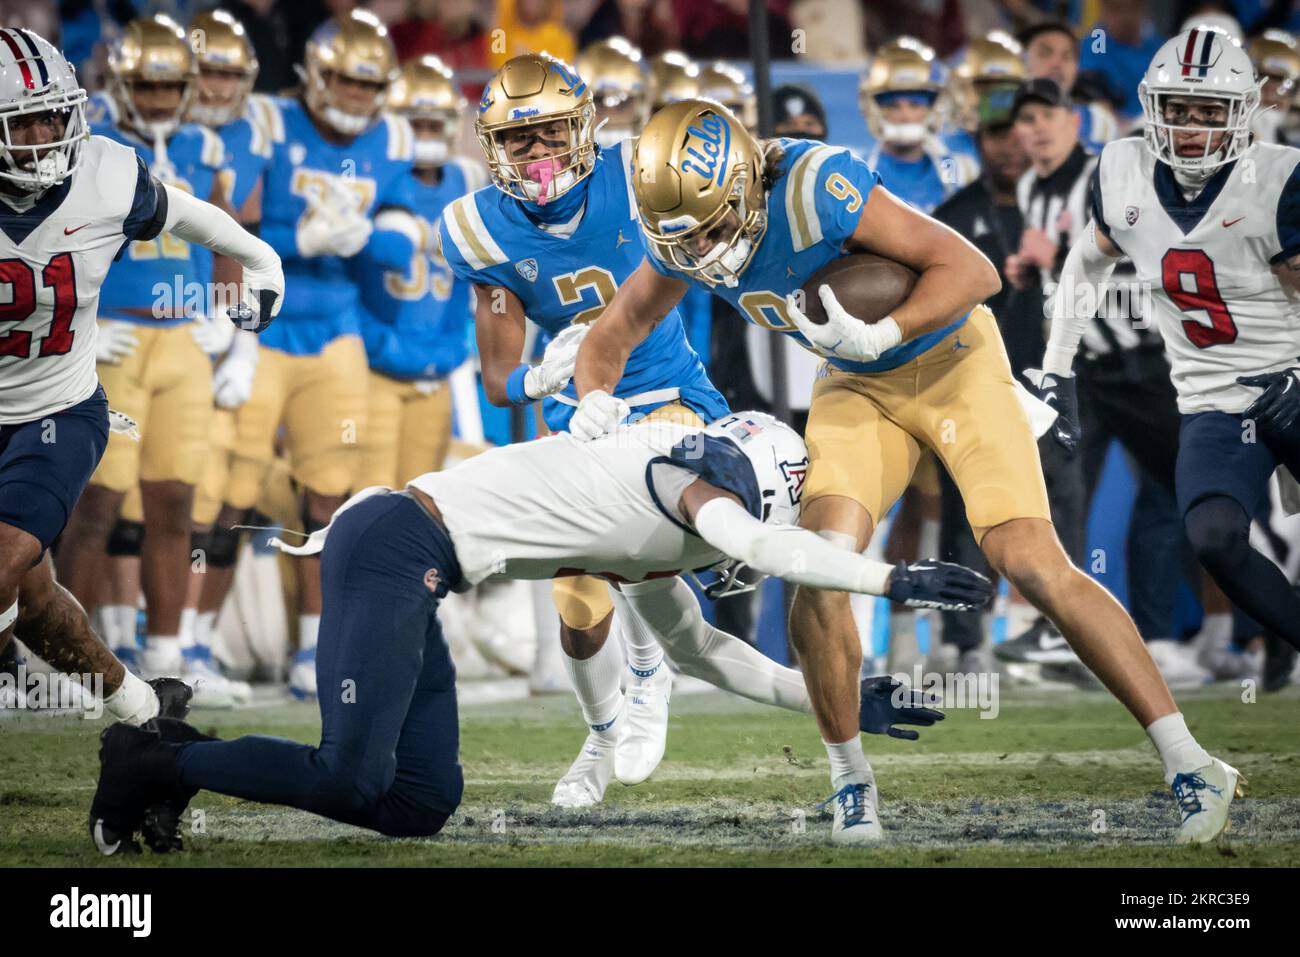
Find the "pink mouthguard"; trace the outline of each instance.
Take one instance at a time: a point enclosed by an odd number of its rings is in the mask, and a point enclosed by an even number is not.
[[[549,158],[528,164],[525,168],[525,174],[539,185],[539,193],[537,201],[539,206],[544,206],[548,201],[550,186],[556,172],[554,160]]]

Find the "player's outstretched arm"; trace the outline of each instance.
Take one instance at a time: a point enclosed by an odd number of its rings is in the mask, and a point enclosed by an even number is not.
[[[264,328],[280,310],[284,293],[284,278],[279,257],[270,245],[252,234],[221,209],[170,185],[163,184],[168,205],[163,230],[183,240],[201,245],[219,255],[231,258],[243,267],[244,301],[230,309],[230,318],[240,327],[256,332]]]
[[[904,341],[949,324],[1000,290],[1001,282],[995,267],[976,247],[951,228],[909,206],[883,188],[877,187],[870,191],[851,239],[853,246],[909,266],[920,275],[910,295],[891,315]]]
[[[519,365],[525,342],[525,318],[522,303],[514,293],[504,287],[481,284],[474,284],[475,304],[475,335],[480,358],[482,381],[487,399],[493,406],[506,406],[511,403],[506,389],[509,377]]]
[[[910,606],[956,611],[974,611],[986,605],[994,591],[990,581],[975,571],[955,564],[930,560],[892,566],[840,548],[811,531],[797,527],[767,525],[751,515],[733,495],[699,479],[682,494],[681,509],[701,537],[718,550],[764,574],[819,589],[881,595]]]

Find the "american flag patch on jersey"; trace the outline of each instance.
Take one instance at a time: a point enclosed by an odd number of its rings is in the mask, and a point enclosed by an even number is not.
[[[1195,28],[1190,31],[1186,46],[1180,55],[1181,75],[1193,79],[1205,79],[1209,69],[1217,58],[1218,52],[1216,45],[1216,31],[1200,28]]]

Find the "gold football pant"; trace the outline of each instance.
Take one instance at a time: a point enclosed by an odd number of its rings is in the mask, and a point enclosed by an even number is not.
[[[398,488],[417,476],[441,469],[450,444],[452,409],[450,389],[447,380],[440,380],[434,392],[421,391],[414,382],[398,380],[371,370],[369,374],[366,421],[360,444],[360,468],[354,489],[378,485]]]

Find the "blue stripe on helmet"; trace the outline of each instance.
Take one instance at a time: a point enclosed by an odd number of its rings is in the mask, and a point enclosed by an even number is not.
[[[42,87],[47,86],[50,82],[47,68],[37,46],[27,30],[19,28],[15,31],[22,40],[30,55],[31,59],[35,62],[39,72]]]

